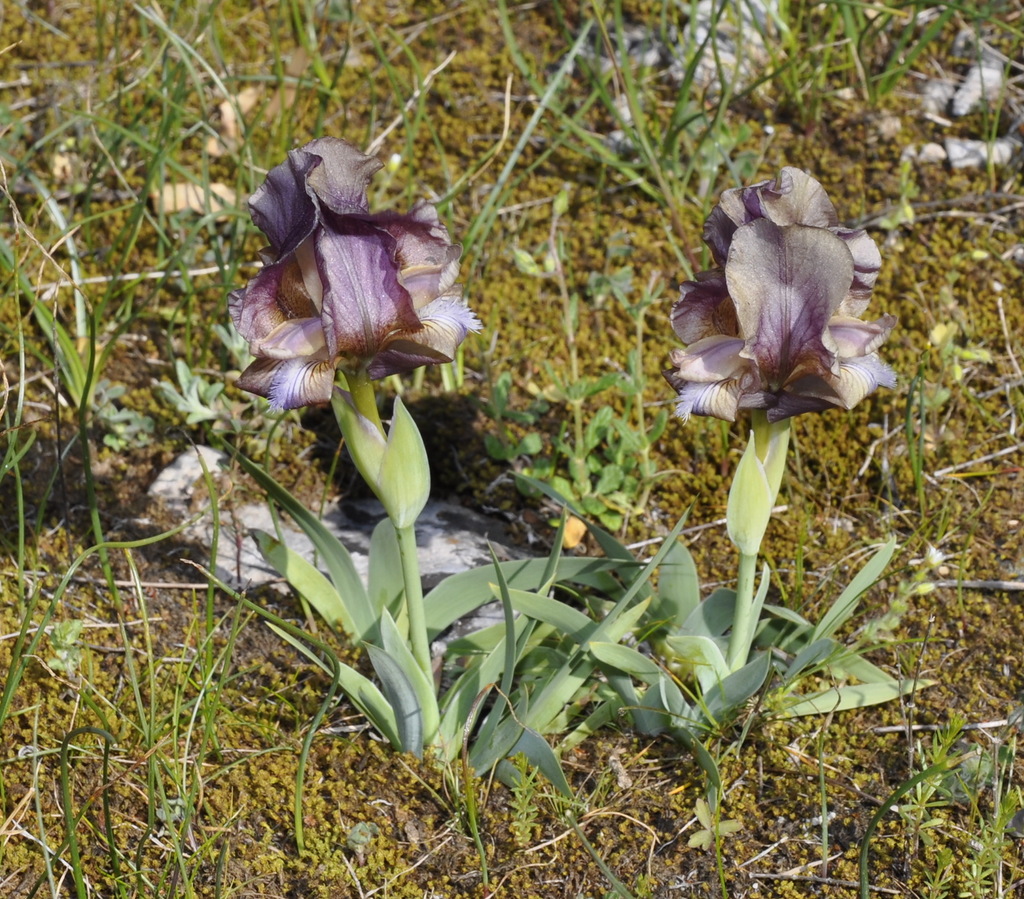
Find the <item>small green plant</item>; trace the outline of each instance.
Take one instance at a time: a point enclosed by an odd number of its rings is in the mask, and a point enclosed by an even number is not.
[[[520,753],[509,761],[517,774],[511,782],[512,799],[510,804],[512,812],[511,827],[514,841],[521,848],[526,848],[532,844],[536,838],[540,809],[538,802],[538,782],[539,772],[537,768],[530,764],[526,756]]]
[[[900,808],[900,813],[910,826],[912,842],[915,848],[919,842],[928,847],[935,846],[936,838],[948,825],[945,815],[939,810],[949,807],[951,800],[951,791],[957,780],[959,766],[965,759],[961,742],[966,721],[960,716],[954,714],[948,724],[932,735],[931,743],[926,751],[919,745],[918,752],[929,766],[940,766],[940,773],[934,777],[920,781],[907,796],[907,800]]]
[[[134,410],[117,404],[117,402],[126,392],[125,386],[112,383],[103,377],[96,385],[94,394],[95,418],[104,431],[103,444],[118,452],[133,447],[147,446],[151,442],[155,424],[153,419]]]
[[[919,195],[920,189],[915,178],[915,168],[912,161],[904,160],[900,162],[899,177],[899,195],[898,199],[889,212],[878,221],[879,227],[891,232],[895,231],[904,226],[913,225],[916,215],[912,201]]]
[[[543,454],[540,434],[530,432],[513,447],[496,438],[493,457],[516,450],[527,457],[518,472],[522,477],[517,481],[526,494],[536,494],[532,481],[547,485],[581,512],[609,530],[620,531],[632,516],[643,513],[655,479],[661,476],[651,459],[651,448],[663,434],[669,418],[665,409],[649,419],[642,400],[648,383],[644,372],[645,316],[660,296],[660,279],[653,276],[637,300],[633,300],[633,271],[622,262],[630,251],[623,239],[610,241],[608,255],[611,265],[602,273],[591,273],[587,287],[591,305],[600,308],[610,295],[616,298],[634,322],[635,345],[628,355],[624,372],[584,375],[578,353],[581,295],[567,283],[563,218],[568,210],[568,195],[563,191],[554,199],[548,241],[533,253],[517,247],[513,255],[518,269],[529,276],[554,281],[561,302],[563,332],[568,358],[568,375],[561,378],[550,364],[545,367],[549,383],[538,392],[545,403],[566,405],[570,413],[550,442],[550,452]],[[623,403],[620,409],[615,401],[599,397],[612,390]]]
[[[193,372],[184,360],[178,359],[174,364],[177,386],[162,380],[156,387],[169,404],[178,412],[186,416],[186,424],[195,424],[207,421],[219,421],[223,414],[216,408],[225,386],[223,380],[211,381]]]
[[[548,410],[550,404],[542,397],[535,398],[525,410],[515,409],[510,404],[513,381],[511,373],[506,371],[500,374],[491,385],[490,398],[480,406],[497,428],[497,433],[490,431],[485,435],[485,447],[489,456],[497,461],[508,462],[522,456],[531,457],[541,452],[544,443],[539,432],[529,431],[521,437],[515,436],[506,421],[528,428],[536,424]]]
[[[51,670],[59,672],[69,677],[73,677],[77,674],[82,658],[82,648],[81,638],[84,622],[77,619],[72,619],[61,622],[54,626],[50,633],[50,640],[52,655],[46,659],[46,664]]]
[[[948,847],[941,847],[936,849],[933,864],[925,866],[923,873],[926,889],[923,895],[928,899],[948,899],[955,888],[957,869],[953,850]]]
[[[953,713],[948,723],[933,734],[929,744],[916,743],[915,754],[926,767],[899,786],[869,824],[861,851],[861,897],[867,897],[868,849],[873,831],[885,813],[895,808],[911,830],[912,852],[916,855],[921,845],[934,855],[934,863],[927,875],[928,897],[956,896],[977,899],[1002,894],[1002,869],[1015,836],[1013,822],[1020,815],[1024,798],[1019,787],[1009,787],[1015,766],[1017,725],[1012,720],[998,734],[982,731],[990,746],[968,740],[968,724],[962,716]],[[954,825],[951,819],[955,808],[967,809],[968,826]],[[960,855],[955,857],[949,846],[950,839],[959,839]]]
[[[379,827],[374,822],[358,822],[350,828],[346,836],[345,844],[347,849],[354,853],[359,864],[363,864],[367,849],[379,835]]]
[[[163,379],[157,386],[157,391],[176,412],[185,416],[185,422],[189,425],[204,424],[215,432],[236,434],[242,431],[252,434],[274,427],[276,417],[256,416],[254,400],[248,398],[236,399],[227,395],[223,376],[194,370],[185,360],[178,358],[174,362],[175,383]],[[249,353],[247,343],[234,326],[217,323],[211,328],[236,370],[242,370],[252,363],[254,357]],[[257,429],[252,426],[258,419],[264,426]]]
[[[965,366],[991,365],[993,361],[992,353],[984,346],[963,345],[958,339],[960,335],[960,327],[954,320],[935,324],[929,335],[929,341],[938,353],[940,369],[939,379],[930,386],[926,398],[926,405],[929,412],[936,412],[948,403],[954,388],[963,388],[965,380]]]
[[[702,798],[697,798],[695,805],[695,814],[701,827],[691,835],[688,841],[688,847],[709,850],[718,845],[721,840],[741,830],[742,826],[737,820],[723,819],[713,813],[707,801]]]
[[[938,569],[948,561],[947,556],[934,546],[927,545],[923,556],[909,560],[910,573],[899,580],[896,587],[884,612],[864,625],[861,638],[865,645],[881,645],[895,638],[901,623],[911,606],[912,601],[932,594],[936,590],[934,579]]]

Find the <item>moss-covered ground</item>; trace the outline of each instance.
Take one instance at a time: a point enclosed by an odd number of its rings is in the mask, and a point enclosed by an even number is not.
[[[1012,896],[1024,882],[1021,845],[1005,826],[1021,804],[1022,763],[1015,753],[1024,689],[1024,483],[1020,444],[1024,320],[1020,164],[960,170],[900,160],[905,147],[945,138],[1020,135],[1017,87],[955,124],[923,112],[915,88],[923,74],[964,75],[971,59],[953,54],[958,30],[975,31],[1005,55],[1011,75],[1022,63],[1019,2],[947,22],[893,91],[875,96],[837,50],[828,5],[791,11],[806,33],[806,56],[783,49],[763,64],[783,73],[735,92],[713,137],[746,180],[773,176],[783,164],[805,168],[822,182],[846,222],[867,225],[884,258],[871,310],[900,318],[883,354],[900,379],[853,410],[798,418],[784,504],[764,544],[775,572],[773,599],[816,618],[867,547],[896,534],[901,550],[846,637],[872,633],[873,661],[895,675],[934,682],[901,702],[815,718],[779,719],[768,694],[710,745],[726,784],[722,815],[741,829],[692,846],[705,776],[685,748],[609,727],[564,755],[573,802],[530,774],[518,790],[382,746],[344,703],[333,705],[305,763],[304,852],[296,850],[294,798],[302,743],[329,681],[231,599],[209,590],[199,570],[209,551],[159,534],[179,524],[145,494],[156,473],[214,426],[190,423],[154,389],[180,359],[215,383],[233,363],[209,329],[227,320],[225,292],[244,283],[261,242],[240,202],[222,211],[167,210],[153,195],[164,183],[225,184],[243,199],[287,150],[318,134],[339,135],[395,161],[371,201],[403,207],[419,197],[440,200],[452,234],[465,241],[464,290],[485,328],[466,343],[464,384],[445,392],[433,376],[404,388],[432,455],[435,493],[501,517],[521,542],[550,539],[552,510],[514,489],[511,463],[488,457],[483,438],[500,427],[481,410],[500,374],[512,373],[511,410],[528,411],[569,363],[557,284],[516,267],[513,247],[544,259],[555,197],[566,190],[570,206],[558,230],[567,286],[580,297],[577,344],[585,378],[624,368],[635,337],[633,319],[589,278],[631,265],[634,285],[661,284],[660,299],[646,312],[645,401],[652,411],[672,404],[660,372],[675,341],[667,318],[678,284],[708,259],[699,243],[703,219],[719,191],[736,183],[726,167],[685,168],[701,140],[676,144],[664,170],[688,180],[667,197],[641,162],[606,160],[600,137],[614,125],[577,66],[522,144],[540,95],[595,5],[415,2],[305,4],[191,3],[145,7],[96,0],[87,4],[7,2],[0,12],[0,158],[3,168],[0,354],[10,386],[4,440],[28,450],[1,478],[0,672],[8,672],[0,718],[0,896],[320,897],[855,896],[859,851],[871,818],[901,784],[936,760],[937,727],[967,724],[951,753],[977,752],[978,780],[942,796],[912,792],[872,835],[869,878],[876,896]],[[650,452],[662,475],[623,529],[636,542],[663,535],[690,504],[693,524],[720,520],[743,436],[741,426],[673,419]],[[361,490],[337,454],[338,433],[318,410],[271,427],[228,380],[226,392],[249,432],[220,428],[311,503]],[[101,413],[102,395],[80,417],[52,349],[55,329],[33,306],[51,308],[87,367],[126,391]],[[693,532],[691,548],[706,582],[728,581],[736,562],[722,527]],[[900,18],[860,49],[867,79],[889,67]],[[558,434],[567,411],[556,399],[530,424],[505,419],[510,437]],[[150,438],[110,440],[112,409],[152,419]],[[628,23],[686,20],[671,3],[626,3]],[[221,514],[256,492],[238,473],[215,480]],[[643,91],[653,120],[674,104],[676,87],[651,75]],[[59,651],[53,625],[84,622],[71,662]],[[943,553],[930,592],[913,588],[930,546]],[[286,618],[302,615],[293,598],[271,592],[258,597]],[[224,105],[249,91],[254,102],[234,132]],[[72,565],[99,538],[138,544],[95,553]],[[625,402],[612,389],[593,398],[587,412]],[[714,109],[715,94],[692,86],[697,109]],[[73,276],[82,293],[53,283]]]

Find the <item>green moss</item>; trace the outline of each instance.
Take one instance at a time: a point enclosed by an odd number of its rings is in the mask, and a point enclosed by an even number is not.
[[[542,782],[533,798],[539,814],[524,848],[510,793],[495,782],[476,783],[490,885],[466,824],[462,793],[440,767],[392,753],[366,733],[317,735],[303,782],[306,852],[296,850],[293,814],[299,746],[328,686],[325,677],[253,620],[228,644],[234,609],[218,598],[216,630],[206,635],[204,597],[165,585],[196,582],[197,572],[177,561],[197,549],[166,542],[132,552],[143,586],[113,601],[98,565],[87,564],[57,602],[55,620],[80,618],[89,624],[79,680],[46,671],[47,641],[28,665],[0,729],[1,869],[33,882],[45,874],[39,841],[58,849],[66,836],[61,781],[68,783],[86,875],[98,894],[115,895],[117,874],[170,894],[187,874],[197,896],[385,894],[391,896],[600,895],[609,885]],[[299,53],[287,10],[233,2],[216,5],[208,28],[186,3],[167,12],[172,27],[205,59],[230,94],[255,85],[263,91],[243,148],[212,158],[204,146],[223,94],[209,73],[192,74],[158,28],[109,4],[60,8],[52,29],[21,15],[4,16],[2,46],[15,43],[29,84],[5,86],[4,104],[35,104],[32,120],[0,137],[6,154],[51,187],[74,226],[83,276],[203,268],[225,258],[225,278],[90,283],[86,293],[105,341],[126,327],[103,375],[129,387],[123,403],[158,421],[153,446],[93,456],[102,524],[108,537],[140,538],[172,525],[143,500],[148,481],[193,437],[151,391],[177,357],[214,372],[227,362],[206,338],[209,322],[226,320],[225,293],[244,282],[263,239],[239,218],[200,225],[185,216],[162,219],[141,205],[159,180],[221,180],[245,193],[285,151],[320,130],[365,144],[398,120],[379,152],[404,158],[379,200],[395,206],[449,192],[503,134],[506,78],[513,73],[510,131],[491,165],[446,200],[456,237],[474,220],[535,107],[536,98],[511,59],[491,4],[362,4],[352,22],[312,23],[331,87],[309,66],[293,78],[295,98],[270,110],[287,63]],[[866,616],[881,615],[929,541],[948,554],[949,579],[1021,579],[1021,477],[1013,456],[965,467],[956,477],[928,480],[921,509],[903,427],[910,382],[920,370],[929,391],[951,395],[925,412],[926,475],[1012,445],[1020,388],[1013,385],[1024,324],[1013,215],[991,193],[987,173],[915,167],[919,219],[893,232],[872,231],[884,254],[871,314],[895,313],[901,324],[884,350],[901,382],[855,409],[798,419],[784,514],[771,523],[772,598],[817,618],[848,578],[855,554],[895,531],[906,544],[889,576],[865,598]],[[524,519],[529,511],[482,446],[491,423],[476,409],[490,375],[512,371],[514,408],[524,409],[568,360],[556,285],[518,272],[511,249],[538,250],[549,238],[551,199],[564,187],[571,197],[563,239],[570,288],[582,296],[578,342],[585,375],[620,369],[632,344],[632,321],[611,299],[600,306],[587,292],[587,277],[608,267],[607,246],[625,231],[636,285],[658,274],[669,286],[647,320],[647,404],[672,403],[659,374],[675,341],[667,317],[687,260],[700,260],[703,210],[730,181],[724,175],[679,211],[682,234],[672,232],[665,203],[570,141],[553,113],[528,143],[487,241],[469,248],[463,271],[469,299],[487,330],[466,343],[467,387],[460,395],[441,395],[433,380],[410,399],[434,460],[435,490]],[[878,804],[910,774],[905,734],[875,734],[876,725],[905,723],[905,711],[895,704],[823,719],[755,721],[742,746],[731,731],[713,746],[728,790],[724,813],[744,826],[721,847],[730,894],[806,895],[806,882],[753,875],[818,871],[824,853],[834,880],[856,881],[857,844]],[[604,731],[564,759],[578,799],[570,807],[591,845],[636,894],[718,896],[715,858],[687,846],[705,777],[679,746]],[[1020,607],[1001,592],[945,589],[911,600],[892,644],[869,657],[888,670],[938,681],[915,696],[915,721],[945,723],[951,709],[977,720],[1006,717],[1019,701]],[[842,94],[823,98],[821,120],[808,125],[772,97],[770,84],[729,111],[730,125],[755,125],[742,149],[760,152],[763,122],[776,129],[757,177],[794,163],[820,177],[846,221],[877,213],[899,198],[903,146],[942,138],[939,126],[909,113],[902,96],[873,107]],[[39,440],[19,473],[0,482],[5,509],[23,489],[32,533],[26,589],[45,607],[80,545],[91,542],[78,439],[101,443],[101,431],[78,436],[76,419],[54,397],[52,351],[27,310],[0,304],[4,361],[13,380],[18,315],[29,333],[28,410]],[[645,539],[665,531],[692,502],[691,525],[721,519],[744,425],[673,421],[654,451],[666,476],[626,538]],[[272,463],[280,479],[313,503],[328,487],[315,449],[330,457],[338,440],[321,414],[284,424]],[[19,212],[54,263],[27,236],[4,231],[32,284],[52,282],[68,259],[34,189],[5,161]],[[916,851],[905,821],[891,817],[873,840],[872,884],[921,893],[935,851]],[[541,78],[568,46],[556,9],[544,5],[514,10],[516,35]],[[707,585],[735,576],[734,550],[720,527],[691,536],[701,576]],[[0,585],[0,670],[9,670],[26,600],[9,575]],[[969,363],[960,382],[928,335],[943,322],[958,325],[960,346],[988,348],[994,361]],[[939,841],[966,861],[972,810],[951,807]],[[73,161],[86,189],[56,181],[53,154],[64,136],[75,137]],[[102,728],[113,738],[104,776],[104,740],[82,732],[63,772],[58,753],[66,734],[83,726]],[[555,403],[535,428],[551,440],[567,416]],[[459,51],[416,104],[407,101],[451,49]],[[599,134],[607,113],[573,108],[582,126]],[[631,20],[652,21],[661,3],[627,3]],[[826,847],[814,818],[825,800],[834,814]],[[378,828],[362,849],[348,845],[358,823]],[[359,720],[344,702],[328,716],[332,727]],[[569,2],[562,7],[570,31],[590,8]],[[259,599],[297,617],[295,601],[268,593]],[[901,115],[900,133],[884,137],[880,116]],[[136,572],[116,553],[112,571],[125,583]],[[72,298],[60,292],[57,310],[70,327]],[[2,543],[13,561],[15,530],[7,524]],[[585,97],[585,83],[575,74],[566,95]],[[609,392],[595,401],[621,409],[622,399]],[[651,97],[671,104],[670,90],[658,86]],[[0,291],[13,295],[8,273],[0,273]],[[628,777],[609,776],[614,755]],[[93,118],[81,118],[85,90]],[[50,480],[60,458],[65,478]],[[359,654],[335,645],[355,665]]]

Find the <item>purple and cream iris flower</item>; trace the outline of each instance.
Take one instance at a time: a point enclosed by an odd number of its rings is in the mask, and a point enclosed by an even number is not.
[[[875,353],[897,322],[890,314],[873,321],[861,320],[882,262],[877,247],[865,231],[840,228],[835,209],[821,185],[802,170],[785,167],[777,179],[725,192],[706,222],[704,237],[718,266],[685,283],[670,316],[675,331],[686,347],[670,353],[671,367],[664,375],[678,393],[677,412],[684,420],[694,413],[734,421],[740,409],[764,409],[769,423],[832,407],[849,409],[879,386],[895,386],[895,374]]]
[[[456,284],[461,248],[453,244],[433,205],[420,202],[408,214],[369,212],[366,191],[370,179],[382,165],[341,139],[320,138],[288,153],[287,160],[274,168],[248,202],[253,220],[271,244],[261,254],[264,266],[245,288],[231,292],[228,305],[234,322],[256,359],[237,380],[241,388],[268,398],[274,408],[287,409],[330,401],[336,372],[380,378],[424,365],[451,361],[466,334],[480,327]]]

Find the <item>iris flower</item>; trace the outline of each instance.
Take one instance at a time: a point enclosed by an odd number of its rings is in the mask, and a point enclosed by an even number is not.
[[[822,186],[802,170],[786,166],[777,179],[725,192],[706,222],[704,235],[717,267],[685,283],[670,316],[675,332],[687,347],[670,353],[671,368],[663,374],[678,393],[677,414],[684,419],[695,413],[734,421],[740,409],[764,409],[771,424],[802,413],[835,407],[849,409],[879,386],[894,387],[895,374],[875,353],[897,322],[890,314],[868,322],[860,318],[868,304],[881,262],[877,247],[865,231],[840,228],[835,210]]]
[[[249,201],[252,218],[271,244],[260,254],[265,265],[244,289],[231,292],[228,305],[234,322],[256,359],[239,377],[239,387],[267,398],[275,409],[287,409],[330,400],[337,369],[349,376],[379,378],[428,364],[450,362],[468,331],[478,330],[479,322],[467,307],[457,281],[461,248],[452,243],[432,204],[417,203],[408,214],[369,212],[366,189],[381,163],[342,140],[322,137],[288,153],[287,161],[275,167]]]

